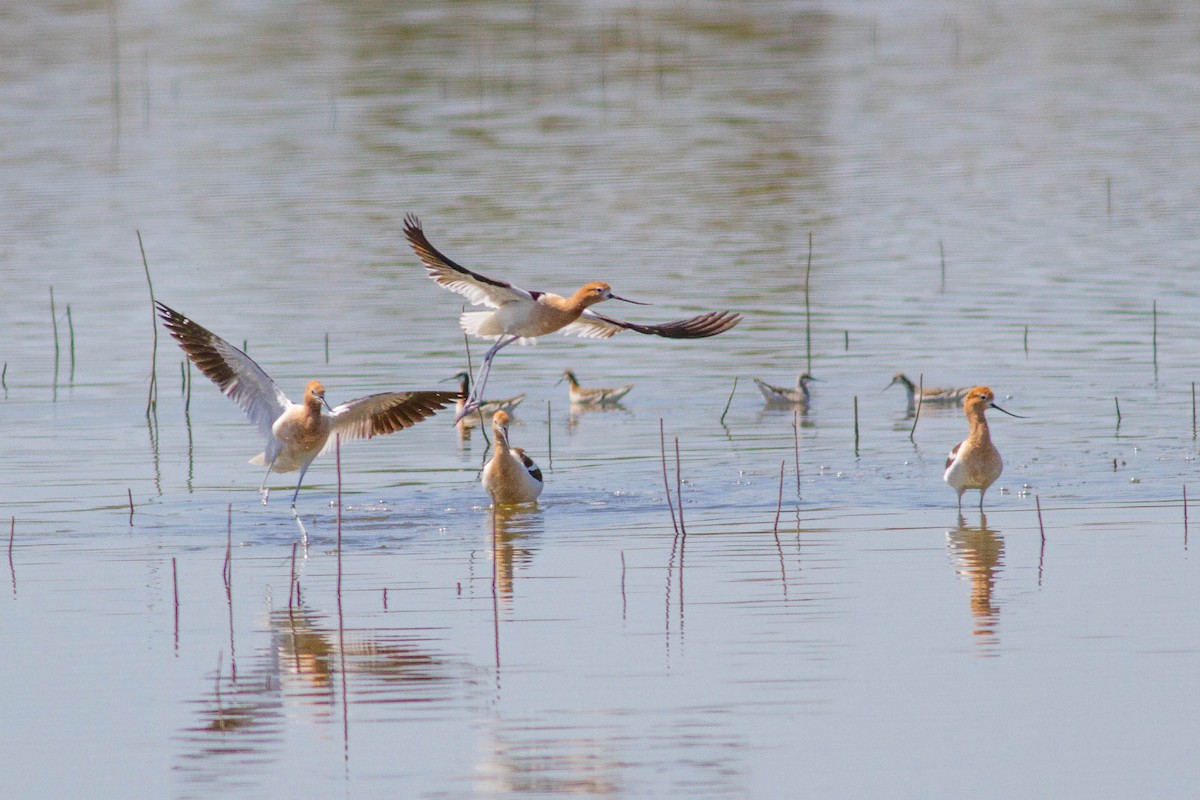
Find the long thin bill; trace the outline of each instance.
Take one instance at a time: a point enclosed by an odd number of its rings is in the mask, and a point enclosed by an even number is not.
[[[612,294],[611,293],[610,298],[611,299],[619,300],[627,303],[641,305],[650,305],[650,303],[643,302],[632,300]]]
[[[1009,412],[998,406],[993,403],[989,406],[996,410],[1011,416],[1018,418],[1026,418],[1025,416],[1013,414],[1012,412]]]

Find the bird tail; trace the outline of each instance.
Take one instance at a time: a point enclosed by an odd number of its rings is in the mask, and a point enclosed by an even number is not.
[[[248,463],[260,466],[266,466],[268,462],[267,461],[265,452],[262,452],[250,459]]]

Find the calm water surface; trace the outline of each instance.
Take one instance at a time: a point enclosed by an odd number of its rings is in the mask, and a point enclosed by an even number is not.
[[[1195,484],[1200,196],[1200,9],[1189,3],[476,3],[210,5],[27,3],[0,10],[1,286],[0,512],[13,532],[7,598],[0,600],[1,772],[12,796],[698,797],[1187,796],[1196,783],[1200,603],[1181,493]],[[512,433],[547,472],[539,509],[493,516],[477,478],[487,445],[479,431],[461,440],[445,417],[342,451],[342,547],[338,556],[335,460],[315,464],[298,504],[313,541],[291,562],[298,531],[286,509],[287,475],[262,507],[253,428],[200,374],[187,398],[178,347],[154,333],[138,232],[158,298],[241,344],[293,395],[320,377],[334,402],[392,388],[431,388],[465,366],[457,298],[428,282],[400,232],[404,212],[419,213],[431,240],[459,262],[532,288],[565,291],[596,277],[649,306],[605,310],[652,323],[721,307],[746,315],[735,332],[703,342],[547,339],[500,355],[489,394],[528,393]],[[944,453],[966,430],[959,409],[924,410],[913,437],[901,390],[882,391],[896,369],[939,385],[989,384],[1021,420],[993,415],[1006,469],[981,518],[971,494],[961,518],[941,477]],[[569,366],[585,385],[637,384],[620,410],[572,415],[556,379]],[[816,398],[804,416],[764,407],[750,377],[791,384],[811,352]],[[676,535],[663,491],[659,420],[670,451],[679,440],[685,536]],[[811,347],[805,342],[805,284],[811,233]],[[145,413],[155,364],[157,411]]]

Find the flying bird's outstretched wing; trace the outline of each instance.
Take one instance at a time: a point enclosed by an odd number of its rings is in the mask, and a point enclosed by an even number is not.
[[[503,281],[492,279],[463,267],[444,255],[427,240],[418,217],[408,213],[404,221],[404,231],[409,244],[424,265],[430,278],[440,285],[465,297],[473,304],[497,308],[506,303],[516,300],[531,300],[535,294]]]
[[[626,329],[644,334],[676,339],[693,339],[714,336],[732,329],[740,322],[742,315],[727,311],[710,312],[687,319],[653,325],[644,325],[615,319],[588,309],[579,319],[562,329],[561,333],[589,338],[608,338]]]

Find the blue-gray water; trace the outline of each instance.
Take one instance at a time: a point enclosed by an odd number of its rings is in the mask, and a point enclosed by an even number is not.
[[[0,363],[0,534],[14,531],[7,598],[0,600],[0,774],[13,796],[685,797],[1184,796],[1196,782],[1197,571],[1185,535],[1184,486],[1195,495],[1200,177],[1200,9],[1186,2],[1129,3],[479,3],[21,4],[0,10]],[[296,527],[287,509],[288,475],[261,506],[256,432],[198,371],[185,407],[178,347],[159,331],[157,412],[147,421],[154,333],[138,231],[158,297],[250,352],[292,396],[319,377],[335,402],[386,389],[431,388],[465,366],[457,297],[430,283],[400,232],[405,212],[421,215],[430,240],[461,263],[534,289],[565,292],[598,277],[648,306],[605,305],[611,314],[652,323],[724,307],[746,315],[734,332],[699,342],[549,338],[498,356],[489,395],[528,394],[512,432],[548,477],[539,511],[493,518],[477,478],[484,439],[460,440],[444,415],[394,436],[344,447],[340,595],[333,458],[314,464],[298,502],[313,543],[297,560],[301,602],[288,602]],[[936,385],[989,384],[1017,420],[993,413],[992,431],[1007,463],[981,520],[970,492],[962,521],[941,475],[945,451],[967,430],[959,409],[924,409],[912,440],[900,389],[882,390],[897,369]],[[788,384],[807,367],[804,288],[810,233],[813,406],[803,418],[763,406],[750,378]],[[620,411],[571,415],[558,376],[569,365],[586,385],[637,384]],[[670,451],[679,440],[686,539],[675,535],[663,490],[659,419]],[[228,512],[233,543],[230,590],[223,580]],[[60,344],[56,376],[51,286]]]

